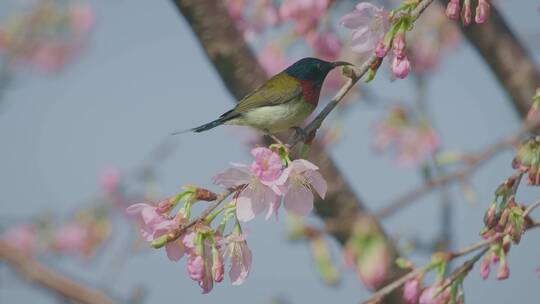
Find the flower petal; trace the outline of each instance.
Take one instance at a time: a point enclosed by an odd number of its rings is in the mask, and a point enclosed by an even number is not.
[[[236,210],[237,216],[240,221],[248,221],[253,219],[257,215],[262,212],[267,205],[272,201],[271,197],[267,197],[268,195],[267,187],[257,182],[249,185],[240,195],[237,200],[237,205]],[[273,191],[269,192],[273,194]]]
[[[302,159],[296,159],[289,165],[295,172],[300,173],[301,173],[308,170],[318,170],[319,168],[317,166],[310,162],[306,160]]]
[[[242,284],[249,274],[252,262],[252,254],[249,248],[246,243],[240,245],[240,256],[233,256],[231,260],[231,267],[229,273],[230,280],[232,285],[238,285]]]
[[[239,167],[235,167],[233,168],[229,168],[222,172],[215,175],[212,179],[214,184],[226,188],[230,188],[249,183],[250,179],[250,175],[247,168]]]
[[[181,241],[177,240],[174,241],[166,244],[165,246],[167,257],[172,261],[178,261],[184,254],[186,250],[185,246],[183,245]]]
[[[312,192],[304,186],[292,186],[286,194],[284,198],[284,206],[288,212],[290,212],[296,215],[303,216],[307,215],[313,208],[313,200],[314,198]]]
[[[305,173],[306,177],[313,188],[318,194],[322,199],[324,199],[327,191],[327,184],[325,180],[320,173],[321,172],[315,171],[309,171]]]

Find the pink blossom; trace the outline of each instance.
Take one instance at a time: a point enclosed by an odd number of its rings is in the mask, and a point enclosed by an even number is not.
[[[283,69],[287,64],[287,59],[282,49],[278,44],[273,43],[266,46],[262,51],[258,57],[258,59],[268,76],[276,74],[283,70]]]
[[[396,77],[400,79],[404,79],[409,73],[411,69],[410,61],[409,60],[407,56],[402,57],[404,58],[400,58],[397,56],[395,56],[392,63],[392,71],[395,77]]]
[[[437,286],[433,285],[435,286],[430,286],[424,289],[421,294],[419,300],[418,304],[446,304],[449,296],[449,289],[447,289],[437,295],[438,290],[440,286]]]
[[[130,206],[126,209],[126,213],[133,219],[137,222],[140,228],[140,232],[143,238],[147,241],[152,241],[155,237],[155,233],[157,225],[167,220],[168,220],[156,211],[157,209],[156,207],[145,203],[138,203]]]
[[[171,219],[160,213],[158,207],[143,203],[139,203],[129,206],[126,210],[127,214],[137,222],[139,226],[141,235],[146,241],[150,242],[170,232],[179,227],[184,218],[182,218],[183,214],[179,213],[175,218]],[[193,237],[191,232],[186,232],[177,239],[166,243],[165,246],[167,257],[172,261],[178,261],[183,256],[191,242]]]
[[[421,291],[421,277],[417,277],[407,281],[404,285],[403,290],[403,297],[407,303],[411,304],[415,304],[419,302],[418,301]]]
[[[490,6],[487,0],[478,0],[478,4],[476,8],[475,22],[479,24],[484,23],[487,19],[489,17],[490,11]]]
[[[252,154],[256,158],[249,169],[245,166],[241,165],[237,165],[218,174],[213,178],[214,184],[227,188],[231,188],[240,186],[244,186],[237,198],[236,204],[237,206],[236,210],[238,219],[242,221],[249,221],[265,209],[268,209],[267,218],[272,215],[279,205],[279,196],[282,192],[276,183],[282,169],[281,161],[278,155],[266,148],[256,148],[252,150]]]
[[[333,32],[322,33],[316,32],[312,32],[307,35],[306,39],[309,45],[313,48],[315,53],[315,57],[330,61],[334,61],[338,59],[341,49],[341,43],[337,36]]]
[[[231,234],[225,238],[224,242],[224,246],[223,253],[226,258],[230,259],[231,267],[229,271],[229,275],[232,285],[238,285],[242,284],[249,274],[251,268],[252,260],[252,254],[249,248],[245,239],[245,234]]]
[[[71,6],[71,17],[70,21],[73,28],[78,34],[83,34],[89,31],[93,26],[95,22],[95,18],[94,13],[91,7],[86,4],[79,3]]]
[[[319,21],[326,12],[330,0],[289,0],[283,2],[279,11],[280,17],[284,20],[291,20],[295,22],[295,31],[299,34],[305,34],[317,27]]]
[[[89,247],[90,246],[91,236],[88,227],[79,223],[74,222],[61,226],[56,232],[54,238],[54,247],[58,250],[63,253],[72,254],[77,254],[84,255]]]
[[[197,235],[196,237],[198,240],[194,244],[194,250],[190,250],[187,260],[187,268],[189,276],[195,281],[197,281],[199,285],[203,290],[203,295],[211,291],[213,287],[214,278],[212,268],[213,270],[213,262],[212,251],[210,245],[207,240],[201,239],[201,235]]]
[[[313,202],[314,198],[312,193],[312,189],[316,191],[322,199],[324,198],[327,190],[327,186],[326,182],[322,176],[318,171],[319,168],[307,160],[298,159],[291,162],[280,177],[277,183],[283,188],[284,196],[283,201],[285,209],[293,214],[302,216],[308,214],[313,208]]]
[[[101,187],[105,193],[110,194],[117,192],[120,185],[120,171],[116,168],[106,168],[101,174],[99,179],[99,183]]]
[[[460,15],[460,0],[450,0],[446,8],[446,14],[450,19],[454,20],[458,20]]]
[[[187,268],[188,274],[190,278],[196,281],[201,281],[204,275],[204,260],[202,256],[193,254],[194,255],[189,255],[187,259]]]
[[[22,224],[10,228],[6,231],[2,233],[1,238],[5,241],[12,246],[16,248],[25,254],[31,255],[37,252],[38,246],[38,238],[36,234],[35,227],[31,225],[26,224]]]
[[[257,147],[259,148],[255,148],[250,152],[255,159],[250,168],[251,174],[257,177],[260,181],[265,182],[271,182],[276,180],[281,174],[283,167],[282,161],[278,155],[270,149],[262,147]]]
[[[398,108],[392,110],[388,118],[384,121],[375,125],[375,147],[380,150],[391,148],[395,150],[398,164],[402,166],[413,166],[424,159],[438,149],[439,140],[435,131],[431,126],[424,124],[413,124],[408,121],[402,110]]]
[[[340,24],[348,29],[352,30],[352,51],[362,54],[367,54],[372,53],[383,38],[389,27],[388,15],[382,6],[381,8],[366,2],[362,2],[357,5],[354,10],[341,18]]]

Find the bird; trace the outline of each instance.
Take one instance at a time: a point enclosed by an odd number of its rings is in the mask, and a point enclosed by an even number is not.
[[[190,132],[198,133],[207,131],[221,125],[229,125],[248,126],[269,135],[277,133],[293,128],[298,128],[315,109],[318,103],[323,82],[330,71],[337,67],[353,64],[342,61],[330,62],[315,58],[309,57],[299,60],[271,78],[240,100],[234,108],[224,113],[218,118],[210,122],[191,129],[176,132],[172,135]]]

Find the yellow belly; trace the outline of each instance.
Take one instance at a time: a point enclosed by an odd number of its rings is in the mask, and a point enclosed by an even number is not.
[[[262,107],[251,110],[237,118],[230,120],[224,124],[250,126],[263,132],[272,133],[277,133],[296,126],[301,126],[307,117],[314,111],[315,107],[312,105],[301,100],[298,100],[279,105]]]

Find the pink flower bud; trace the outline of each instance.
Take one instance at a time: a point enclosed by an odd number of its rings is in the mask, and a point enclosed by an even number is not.
[[[385,57],[388,52],[389,48],[389,45],[384,42],[384,40],[381,40],[377,45],[375,51],[376,56],[380,58],[381,58]]]
[[[406,56],[405,49],[406,48],[405,35],[402,31],[399,31],[394,38],[392,48],[393,46],[393,51],[395,56],[400,59],[402,59]]]
[[[485,281],[488,277],[490,272],[491,264],[490,258],[487,255],[482,261],[480,265],[480,272],[481,276]]]
[[[464,4],[464,6],[462,10],[462,21],[464,26],[468,26],[472,21],[472,13],[471,6],[469,1],[465,1]]]
[[[204,261],[202,256],[198,255],[190,254],[187,260],[187,267],[188,273],[191,279],[195,281],[200,281],[203,279],[204,275]]]
[[[400,79],[404,79],[409,73],[411,69],[410,61],[409,60],[406,56],[401,59],[396,56],[393,60],[392,65],[392,71],[395,77],[399,78]]]
[[[446,8],[446,14],[449,18],[453,20],[457,20],[459,18],[460,12],[460,5],[459,0],[450,0]]]
[[[421,278],[417,277],[408,281],[404,284],[403,291],[403,297],[406,302],[410,304],[414,304],[418,303],[418,301],[421,291]]]
[[[500,263],[496,278],[498,279],[496,280],[504,280],[508,278],[510,274],[509,271],[508,265],[507,265],[506,261],[501,261],[501,263]]]
[[[536,269],[536,273],[539,278],[540,278],[540,266]]]
[[[484,23],[488,17],[490,13],[490,6],[487,0],[479,0],[478,4],[476,8],[475,22],[479,24]]]
[[[493,228],[497,223],[496,210],[496,205],[494,204],[492,204],[488,210],[486,212],[484,216],[484,222],[485,226],[489,228]]]

